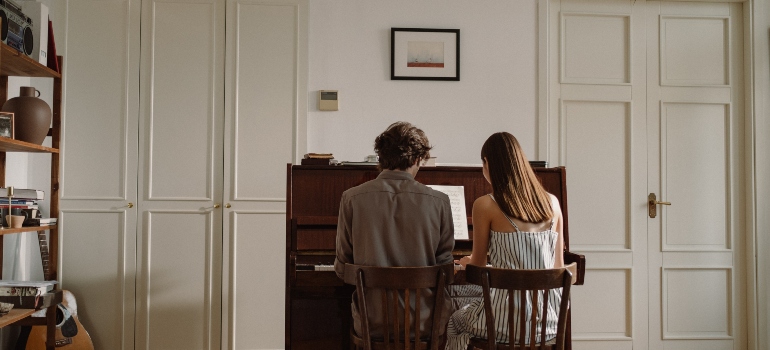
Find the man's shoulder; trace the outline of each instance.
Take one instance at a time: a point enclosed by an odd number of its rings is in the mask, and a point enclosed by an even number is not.
[[[445,201],[449,202],[449,198],[447,194],[443,192],[434,189],[426,185],[425,185],[420,184],[426,188],[427,193],[444,201]]]
[[[388,180],[382,179],[374,179],[348,189],[343,192],[343,198],[350,198],[359,195],[377,192],[406,192],[415,194],[424,195],[444,201],[449,202],[449,198],[447,194],[432,188],[415,180],[409,180],[406,182],[399,181],[401,185],[388,184]]]
[[[382,186],[379,183],[379,179],[373,179],[343,191],[343,197],[347,197],[354,196],[359,194],[371,192],[380,191]]]

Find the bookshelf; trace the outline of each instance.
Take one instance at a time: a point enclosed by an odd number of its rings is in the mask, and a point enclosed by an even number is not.
[[[52,124],[48,134],[51,138],[51,147],[42,146],[0,136],[0,187],[6,187],[6,154],[10,152],[47,153],[51,155],[50,189],[46,190],[50,206],[49,217],[58,217],[59,207],[59,148],[61,133],[62,81],[62,75],[30,58],[5,44],[0,43],[0,107],[8,98],[8,79],[15,76],[20,77],[52,78],[53,90]],[[58,225],[47,226],[12,228],[3,228],[0,232],[0,271],[2,271],[2,256],[3,252],[2,239],[3,235],[27,232],[37,232],[39,238],[48,232],[47,253],[43,263],[46,280],[58,280]],[[45,317],[30,317],[29,310],[21,309],[14,313],[14,319],[6,319],[7,315],[0,318],[0,328],[10,324],[19,325],[43,325],[48,327],[46,349],[54,349],[55,307],[49,307]],[[54,296],[44,307],[58,304],[62,299],[61,289],[53,290]],[[62,67],[63,59],[59,55],[59,67]],[[43,252],[44,244],[41,244],[41,257]]]

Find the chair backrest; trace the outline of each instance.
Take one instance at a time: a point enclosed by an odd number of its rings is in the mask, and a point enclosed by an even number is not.
[[[490,349],[507,348],[502,344],[498,345],[496,340],[495,317],[492,310],[491,293],[491,288],[506,290],[509,298],[508,302],[507,319],[510,348],[520,348],[541,349],[546,347],[546,325],[548,321],[549,295],[550,291],[561,288],[561,299],[557,317],[557,329],[555,341],[555,349],[564,349],[564,343],[569,305],[570,288],[572,283],[572,273],[575,263],[561,268],[528,270],[518,269],[504,269],[466,265],[466,282],[482,286],[487,329],[486,346]],[[527,331],[529,330],[530,344],[525,344]],[[513,327],[518,324],[518,341],[514,343],[517,332]],[[537,329],[540,329],[540,342],[536,344],[537,334]],[[525,305],[532,305],[529,316]],[[519,298],[517,303],[514,299],[517,294]]]
[[[345,264],[344,283],[355,285],[362,326],[362,334],[357,337],[352,333],[353,341],[367,350],[374,348],[385,349],[425,349],[429,346],[437,350],[440,342],[439,335],[446,324],[441,324],[446,317],[442,317],[445,288],[454,278],[454,263],[442,265],[425,267],[376,267]],[[385,333],[382,340],[373,343],[370,329],[369,313],[367,309],[366,295],[374,289],[381,290],[381,310],[388,310],[382,313],[381,323]],[[424,301],[424,289],[434,290],[433,304],[429,306],[432,311],[432,326],[429,341],[423,341],[428,334],[423,334],[420,312]],[[413,315],[410,309],[412,294],[416,302]],[[403,323],[398,318],[399,313],[403,313]],[[403,304],[398,299],[403,296]],[[393,316],[390,320],[391,310]],[[414,338],[410,339],[413,332]],[[400,329],[402,324],[404,329]]]

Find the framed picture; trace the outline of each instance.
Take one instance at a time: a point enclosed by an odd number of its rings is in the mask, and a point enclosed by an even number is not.
[[[14,138],[14,113],[8,112],[0,112],[0,136],[10,138]]]
[[[391,80],[437,80],[460,81],[460,34],[459,29],[396,28],[391,28]]]

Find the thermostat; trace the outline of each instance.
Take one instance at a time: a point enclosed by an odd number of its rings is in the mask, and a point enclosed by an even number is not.
[[[324,111],[338,111],[338,90],[319,90],[319,110]]]

